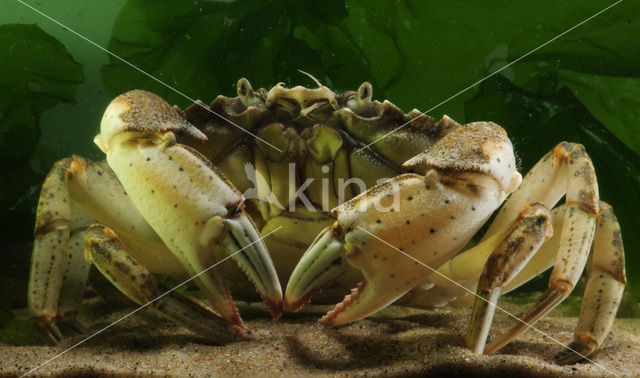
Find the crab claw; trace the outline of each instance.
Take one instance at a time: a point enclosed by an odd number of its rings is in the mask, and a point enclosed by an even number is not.
[[[304,255],[292,274],[285,295],[285,304],[290,310],[297,311],[315,295],[337,278],[346,272],[350,265],[360,270],[364,275],[365,279],[357,284],[336,307],[319,320],[323,325],[339,325],[361,319],[389,305],[420,281],[420,277],[424,274],[424,269],[408,267],[413,271],[406,277],[401,273],[404,269],[400,266],[407,262],[402,260],[396,269],[391,262],[386,270],[383,265],[393,258],[397,261],[404,258],[398,252],[379,249],[380,245],[375,245],[375,241],[365,242],[374,248],[363,257],[363,253],[359,248],[362,244],[359,240],[369,239],[371,235],[361,229],[351,230],[345,234],[337,221],[333,226],[323,230]],[[408,279],[409,275],[415,278]]]
[[[457,129],[443,138],[425,153],[411,160],[406,164],[425,175],[408,173],[380,183],[332,210],[337,221],[317,238],[293,271],[284,300],[289,308],[297,309],[313,295],[347,269],[344,262],[360,271],[365,278],[337,306],[319,321],[326,325],[337,325],[361,319],[389,305],[412,289],[464,247],[472,237],[522,179],[516,169],[512,147],[504,131],[499,126],[489,123],[475,123]],[[459,162],[459,156],[464,156],[466,160]]]
[[[474,230],[464,230],[454,242],[450,236],[456,225],[448,224],[449,210],[441,207],[450,206],[434,191],[425,191],[425,177],[409,173],[379,186],[370,193],[366,193],[334,209],[337,220],[334,225],[324,230],[310,247],[292,273],[285,296],[285,302],[290,309],[297,310],[316,293],[352,266],[364,274],[364,278],[337,306],[319,321],[325,324],[337,325],[361,319],[389,305],[423,280],[428,271],[425,266],[438,267],[466,242]],[[381,211],[381,198],[392,192],[398,193],[400,198],[409,198],[417,205],[405,207],[406,211]],[[433,212],[425,211],[430,205]],[[432,229],[431,233],[423,231]]]
[[[235,215],[222,221],[228,231],[221,241],[227,252],[231,254],[232,258],[251,281],[269,309],[275,321],[281,316],[283,309],[282,292],[275,268],[268,252],[256,229],[255,225],[250,218],[243,210]]]
[[[310,301],[313,296],[317,294],[327,285],[346,272],[344,241],[343,243],[336,234],[337,229],[329,227],[323,230],[302,257],[291,276],[285,294],[285,303],[288,309],[292,311],[298,311],[302,306]]]
[[[282,311],[282,293],[273,264],[253,223],[242,208],[243,194],[229,182],[208,159],[195,149],[177,142],[176,136],[185,134],[205,140],[206,136],[184,118],[182,114],[159,97],[148,92],[137,90],[128,92],[115,98],[105,111],[96,143],[105,152],[109,166],[113,169],[127,195],[170,252],[183,266],[186,273],[195,278],[194,282],[204,294],[220,317],[240,327],[244,326],[224,280],[221,267],[212,268],[226,258],[233,259],[255,285],[276,319]]]

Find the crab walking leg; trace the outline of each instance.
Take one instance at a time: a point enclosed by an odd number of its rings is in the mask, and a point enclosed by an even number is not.
[[[503,294],[509,293],[524,284],[535,278],[554,265],[555,259],[560,246],[561,236],[561,230],[563,229],[566,207],[564,204],[551,210],[551,222],[553,230],[559,230],[554,235],[543,244],[531,259],[524,267],[511,281],[507,283],[503,289]]]
[[[170,319],[183,325],[195,333],[219,344],[230,342],[236,339],[240,328],[225,321],[197,302],[174,291],[169,292],[163,296],[158,283],[149,271],[135,260],[124,250],[123,245],[113,230],[96,223],[85,232],[85,257],[89,261],[123,293],[138,304],[144,306],[152,302],[149,307]]]
[[[459,254],[444,264],[423,283],[408,293],[396,303],[403,306],[428,309],[438,308],[447,305],[462,307],[473,305],[475,291],[488,259],[499,243],[506,235],[508,228],[495,233],[475,246]],[[506,294],[534,278],[553,266],[560,239],[560,232],[556,233],[542,245],[525,266],[502,289],[502,294]],[[550,211],[552,230],[561,230],[564,219],[565,206],[563,205]]]
[[[45,181],[41,193],[36,220],[35,237],[28,297],[31,314],[36,320],[36,324],[47,341],[56,344],[61,334],[53,323],[54,318],[71,331],[81,331],[81,325],[73,320],[73,314],[79,309],[87,277],[88,266],[82,254],[83,230],[97,218],[100,222],[111,224],[118,230],[128,230],[127,240],[148,240],[147,245],[159,245],[166,250],[155,233],[137,211],[106,163],[95,163],[78,156],[74,156],[55,163]],[[152,260],[158,265],[173,266],[179,265],[168,250],[164,253],[155,253]],[[161,272],[170,274],[173,270]]]
[[[487,345],[484,352],[488,354],[494,353],[522,333],[538,320],[552,310],[569,295],[583,272],[593,239],[598,213],[598,189],[594,171],[591,161],[582,146],[576,144],[574,149],[569,153],[568,160],[566,207],[564,223],[560,239],[560,243],[553,270],[550,277],[549,286],[539,301],[522,320],[500,338]]]
[[[54,322],[58,312],[58,301],[62,284],[64,267],[69,243],[71,211],[69,204],[69,195],[63,160],[55,163],[46,178],[42,188],[37,208],[34,241],[28,290],[28,308],[37,328],[47,342],[54,345],[62,339],[62,335]]]
[[[525,176],[521,184],[509,197],[499,211],[496,217],[483,237],[480,244],[456,256],[439,268],[438,272],[474,292],[483,268],[492,250],[480,246],[505,228],[517,217],[521,208],[533,202],[541,202],[550,209],[560,200],[567,190],[568,163],[572,154],[577,151],[584,150],[582,146],[563,141],[546,154]],[[398,304],[423,308],[441,307],[447,304],[466,306],[473,300],[467,291],[434,273],[423,283],[398,301]],[[558,232],[553,238],[542,246],[540,250],[517,276],[503,288],[503,294],[511,291],[552,266],[560,237]],[[553,229],[562,230],[564,205],[552,210]]]
[[[493,252],[484,266],[484,270],[480,278],[477,289],[477,295],[474,306],[470,325],[466,337],[466,343],[474,353],[482,353],[494,314],[496,305],[503,288],[530,260],[545,240],[552,236],[549,211],[543,204],[535,203],[520,210],[519,216],[509,229],[508,233]]]
[[[521,184],[509,197],[500,210],[482,239],[481,244],[507,227],[516,218],[521,208],[533,202],[541,202],[551,209],[560,200],[567,190],[568,163],[572,153],[577,150],[583,150],[584,147],[563,141],[546,154],[524,177]],[[404,298],[399,299],[399,304],[424,308],[440,307],[449,304],[465,306],[473,300],[465,290],[434,273],[422,284],[418,286]],[[492,250],[484,249],[479,245],[456,256],[439,268],[438,272],[474,292],[484,264]],[[537,252],[528,265],[502,290],[505,293],[521,285],[553,265],[557,244],[560,238],[558,233]],[[564,207],[552,210],[553,229],[562,229]]]
[[[558,357],[558,362],[562,364],[571,364],[579,361],[584,356],[588,356],[600,346],[608,334],[613,324],[626,284],[624,252],[620,228],[612,208],[604,202],[600,202],[600,218],[596,231],[593,249],[592,267],[583,297],[578,325],[574,332],[574,340],[569,347],[583,356],[569,350],[562,351]]]
[[[519,210],[528,204],[535,202],[541,202],[551,210],[567,191],[568,163],[572,154],[578,150],[584,151],[583,146],[565,142],[561,142],[541,159],[534,166],[524,177],[521,184],[509,197],[500,210],[484,236],[484,240],[510,224],[518,215]]]
[[[81,305],[85,290],[90,268],[90,264],[84,257],[83,251],[85,230],[96,221],[71,200],[71,229],[68,250],[68,254],[66,257],[66,267],[63,278],[58,306],[58,323],[71,331],[78,333],[84,333],[84,328],[76,319],[76,317]]]
[[[88,282],[91,287],[106,303],[111,308],[117,309],[134,307],[137,304],[125,295],[117,288],[94,266],[92,266],[89,273]]]
[[[275,317],[279,317],[282,307],[282,293],[272,261],[252,222],[241,207],[242,195],[205,157],[191,148],[177,143],[174,132],[188,134],[201,139],[207,139],[204,135],[159,97],[145,91],[131,91],[114,99],[106,110],[101,123],[101,134],[94,140],[107,156],[107,160],[134,204],[188,273],[192,275],[198,274],[224,257],[237,251],[228,247],[238,244],[243,248],[242,254],[234,255],[234,259],[254,283]],[[214,308],[223,318],[238,325],[244,325],[221,274],[214,268],[198,276],[195,282],[206,295]]]
[[[77,204],[98,223],[105,224],[116,231],[127,247],[128,253],[154,273],[180,277],[186,274],[178,259],[167,248],[159,237],[139,212],[118,180],[116,175],[105,161],[96,162],[74,155],[65,166],[69,192],[73,204]]]

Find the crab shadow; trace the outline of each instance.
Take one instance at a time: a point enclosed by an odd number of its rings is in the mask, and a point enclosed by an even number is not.
[[[318,340],[309,340],[306,336],[296,335],[286,337],[285,341],[290,356],[302,365],[312,365],[317,369],[329,371],[342,371],[354,369],[385,367],[409,361],[423,361],[430,348],[441,348],[462,347],[464,342],[461,333],[449,327],[454,321],[444,314],[434,314],[426,313],[393,320],[385,319],[367,319],[357,323],[335,328],[331,328],[318,325],[321,334],[328,343],[333,344],[331,351],[324,350],[316,344]],[[423,334],[419,331],[426,327],[435,327],[448,329],[437,334]]]
[[[213,346],[217,345],[204,338],[187,331],[180,326],[150,311],[140,311],[128,323],[125,319],[122,323],[114,324],[112,320],[113,316],[93,323],[84,334],[67,335],[69,337],[66,343],[74,344],[90,335],[96,335],[91,337],[91,347],[111,348],[119,350],[142,352],[152,352],[168,346],[180,347],[192,343],[204,344]],[[97,330],[103,330],[106,332],[93,333]],[[114,329],[107,330],[112,324]]]
[[[447,312],[426,312],[394,319],[384,318],[365,319],[355,323],[333,328],[317,325],[316,331],[310,334],[298,334],[285,337],[285,343],[290,357],[302,366],[312,366],[316,369],[326,372],[345,372],[372,369],[371,374],[414,376],[442,376],[453,377],[460,376],[471,377],[524,375],[528,376],[545,377],[558,376],[559,371],[535,371],[518,360],[510,360],[508,356],[538,356],[540,364],[554,364],[556,354],[561,349],[551,348],[547,345],[533,342],[514,342],[497,355],[480,358],[469,358],[460,353],[462,349],[467,350],[464,341],[467,321]]]
[[[514,340],[508,344],[502,349],[499,352],[500,355],[511,356],[546,356],[542,358],[547,361],[555,363],[558,356],[565,348],[555,343],[551,345],[547,344]],[[588,363],[592,360],[597,360],[600,355],[606,355],[620,347],[618,345],[613,347],[601,347],[588,356],[589,360],[585,359],[584,358],[577,361],[576,364],[583,364]]]
[[[340,372],[347,374],[371,369],[370,375],[416,377],[473,377],[506,376],[556,377],[569,375],[556,372],[531,370],[527,365],[498,356],[490,357],[494,360],[491,364],[487,360],[469,359],[459,355],[459,348],[465,349],[463,332],[459,329],[427,334],[411,332],[424,327],[416,324],[408,325],[398,321],[393,321],[382,333],[373,335],[353,334],[353,328],[324,329],[323,334],[339,347],[329,351],[323,350],[325,342],[319,346],[300,337],[290,336],[285,339],[289,354],[300,366],[312,366],[320,371],[333,373]],[[543,354],[543,347],[532,352]],[[540,363],[550,363],[549,359],[543,358]],[[382,323],[382,319],[368,322]],[[522,353],[512,353],[517,356]]]

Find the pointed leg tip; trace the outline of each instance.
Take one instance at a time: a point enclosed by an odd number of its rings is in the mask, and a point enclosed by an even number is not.
[[[282,300],[278,300],[274,301],[268,298],[263,298],[264,302],[267,306],[269,309],[274,321],[279,319],[282,316],[283,310],[284,305]]]
[[[586,344],[573,341],[566,350],[565,349],[556,355],[556,362],[561,365],[571,365],[583,361],[594,352],[597,348],[597,346],[592,344]]]
[[[246,330],[234,324],[227,323],[225,322],[227,327],[218,325],[216,328],[210,328],[206,330],[208,334],[204,334],[193,329],[190,329],[199,336],[202,337],[205,342],[221,346],[231,344],[236,342],[248,340],[246,336]],[[191,328],[188,324],[186,328]]]
[[[228,321],[232,324],[244,330],[248,329],[244,322],[237,311],[236,311]]]
[[[249,328],[243,328],[238,326],[234,324],[229,324],[230,329],[228,333],[228,338],[221,341],[220,343],[221,345],[233,343],[238,341],[242,341],[246,339],[246,332]]]
[[[490,355],[495,354],[511,342],[516,337],[512,337],[508,331],[507,333],[485,344],[482,354],[486,355]]]
[[[469,340],[465,340],[465,344],[467,347],[472,353],[480,355],[481,354],[486,354],[484,351],[485,343],[481,340],[473,340],[475,341]]]
[[[582,356],[578,355],[571,351],[566,351],[558,354],[555,359],[557,364],[562,365],[572,365],[581,361],[583,358]]]
[[[57,346],[61,342],[63,337],[61,332],[55,323],[53,318],[47,317],[36,317],[32,319],[35,326],[38,331],[42,337],[49,345],[53,346]]]
[[[501,338],[485,345],[484,349],[481,354],[487,355],[491,355],[495,353],[504,347],[507,343],[502,342],[502,338]]]
[[[64,330],[72,334],[83,334],[87,333],[87,329],[75,318],[75,315],[71,316],[66,316],[66,315],[59,318],[60,327],[64,327]]]

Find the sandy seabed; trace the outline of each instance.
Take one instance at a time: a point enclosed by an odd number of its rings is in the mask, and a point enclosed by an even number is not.
[[[306,306],[302,313],[287,313],[277,322],[271,321],[263,305],[239,305],[249,329],[244,340],[224,346],[211,345],[197,336],[147,310],[138,312],[32,372],[33,376],[243,376],[449,376],[533,376],[537,377],[584,376],[603,377],[609,374],[606,369],[620,376],[640,376],[640,319],[618,319],[602,348],[590,357],[596,363],[586,362],[565,366],[554,364],[554,356],[564,348],[549,338],[530,329],[494,356],[475,355],[463,346],[463,338],[470,316],[470,309],[448,309],[432,311],[422,311],[393,306],[367,319],[337,328],[329,328],[315,322],[329,306]],[[88,334],[68,337],[56,348],[37,344],[20,346],[0,344],[0,374],[4,376],[22,375],[72,346],[86,337],[129,313],[131,309],[113,311],[98,298],[94,298],[82,311],[80,319],[83,324],[90,325]],[[556,313],[536,323],[536,327],[564,344],[571,342],[573,329],[578,319]],[[491,335],[501,332],[514,322],[505,315],[497,313]],[[508,303],[502,305],[509,311],[517,314],[524,311],[524,306]]]

